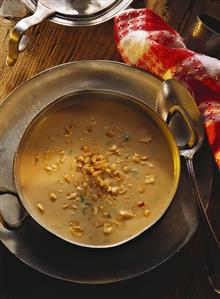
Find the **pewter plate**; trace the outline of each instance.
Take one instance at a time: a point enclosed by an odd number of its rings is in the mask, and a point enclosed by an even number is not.
[[[132,1],[133,0],[84,0],[86,1],[78,0],[41,0],[42,3],[55,11],[57,13],[48,19],[56,23],[68,26],[86,26],[95,25],[101,23],[110,19],[120,11],[127,8]],[[27,8],[34,12],[37,6],[37,0],[21,0]]]
[[[21,260],[32,267],[48,275],[62,279],[82,283],[105,283],[123,280],[142,274],[159,265],[171,257],[183,247],[195,233],[198,224],[196,210],[189,185],[187,171],[183,160],[179,187],[171,205],[159,222],[149,230],[130,242],[115,248],[103,249],[92,249],[84,248],[70,244],[56,237],[49,233],[30,218],[19,228],[11,232],[0,226],[0,238],[4,245],[16,256]],[[46,106],[65,94],[84,89],[104,89],[122,92],[140,99],[151,107],[155,109],[155,99],[157,91],[161,83],[159,79],[147,73],[120,63],[105,61],[86,61],[65,64],[48,69],[22,84],[7,97],[0,108],[2,122],[1,126],[0,163],[1,167],[0,186],[1,193],[7,190],[12,192],[16,192],[13,176],[13,161],[19,142],[24,131],[33,118]],[[196,158],[197,172],[201,192],[206,203],[210,192],[212,174],[209,147],[205,143]],[[0,195],[0,203],[4,201],[7,209],[7,200]]]

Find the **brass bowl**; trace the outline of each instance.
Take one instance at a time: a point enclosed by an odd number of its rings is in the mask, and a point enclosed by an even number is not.
[[[168,208],[176,192],[178,186],[180,174],[180,160],[178,147],[166,123],[161,119],[159,115],[143,102],[126,94],[107,90],[83,90],[65,95],[49,105],[44,109],[34,118],[25,131],[22,137],[15,157],[14,166],[14,177],[17,191],[23,205],[31,217],[44,228],[53,234],[73,244],[93,248],[107,248],[117,246],[135,238],[153,225],[161,218]],[[90,101],[100,99],[107,101],[111,100],[112,101],[123,102],[141,110],[157,126],[164,136],[167,142],[172,158],[172,163],[173,175],[172,186],[168,186],[171,189],[170,196],[166,201],[162,208],[155,215],[154,219],[143,228],[125,239],[108,244],[99,245],[93,244],[87,244],[64,237],[40,221],[30,207],[27,199],[24,193],[24,187],[21,181],[22,159],[30,136],[37,128],[41,121],[46,121],[49,114],[58,109],[69,102],[71,105],[83,100],[85,96],[89,97]],[[30,180],[34,179],[32,176]]]

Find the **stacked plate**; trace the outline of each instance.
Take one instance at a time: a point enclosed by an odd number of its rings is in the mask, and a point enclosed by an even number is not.
[[[31,218],[26,219],[22,226],[12,231],[0,227],[0,238],[5,246],[16,256],[30,266],[46,274],[66,280],[83,283],[105,283],[123,280],[142,274],[159,265],[171,257],[177,252],[188,242],[195,232],[198,224],[196,210],[188,181],[187,170],[182,162],[180,179],[178,189],[172,202],[168,209],[161,219],[149,229],[134,239],[119,246],[111,248],[86,248],[71,244],[53,235],[43,228]],[[157,91],[161,83],[159,79],[147,73],[120,63],[105,61],[85,61],[61,65],[44,71],[21,85],[6,98],[1,107],[2,123],[0,150],[1,154],[0,159],[1,170],[3,174],[0,178],[0,212],[19,209],[17,205],[10,207],[6,205],[15,202],[17,193],[14,182],[13,167],[14,160],[19,143],[25,130],[33,119],[47,106],[64,95],[85,90],[107,90],[124,94],[139,99],[154,110]],[[199,176],[199,180],[204,198],[208,197],[211,176],[209,170],[209,153],[206,147],[199,153],[197,159],[203,159],[203,163],[196,163],[201,168],[197,170]]]

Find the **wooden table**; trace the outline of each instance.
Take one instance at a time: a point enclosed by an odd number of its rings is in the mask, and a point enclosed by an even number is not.
[[[86,298],[115,298],[180,299],[210,299],[219,298],[212,291],[205,274],[203,257],[200,249],[201,241],[199,231],[183,250],[172,259],[143,277],[126,282],[104,286],[93,286],[77,285],[56,280],[45,276],[29,268],[12,256],[4,246],[0,243],[0,279],[1,283],[0,294],[1,299],[27,299]],[[19,59],[15,66],[11,68],[5,65],[9,32],[14,25],[14,21],[1,19],[0,21],[0,102],[18,85],[35,74],[49,67],[70,61],[92,59],[105,59],[121,61],[113,40],[113,24],[112,20],[98,26],[80,29],[64,27],[46,21],[33,29],[31,33],[30,47],[20,55]],[[196,14],[200,12],[208,13],[220,18],[220,0],[187,0],[183,1],[179,0],[168,1],[162,0],[149,0],[146,5],[164,17],[167,21],[184,35]]]

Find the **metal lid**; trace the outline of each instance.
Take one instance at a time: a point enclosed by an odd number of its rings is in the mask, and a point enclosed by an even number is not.
[[[27,7],[29,9],[34,12],[36,9],[38,1],[47,7],[51,8],[55,11],[54,15],[50,16],[50,20],[56,23],[68,26],[89,26],[98,24],[108,20],[116,15],[120,11],[128,7],[132,0],[84,0],[86,1],[78,0],[37,0],[21,0]]]

